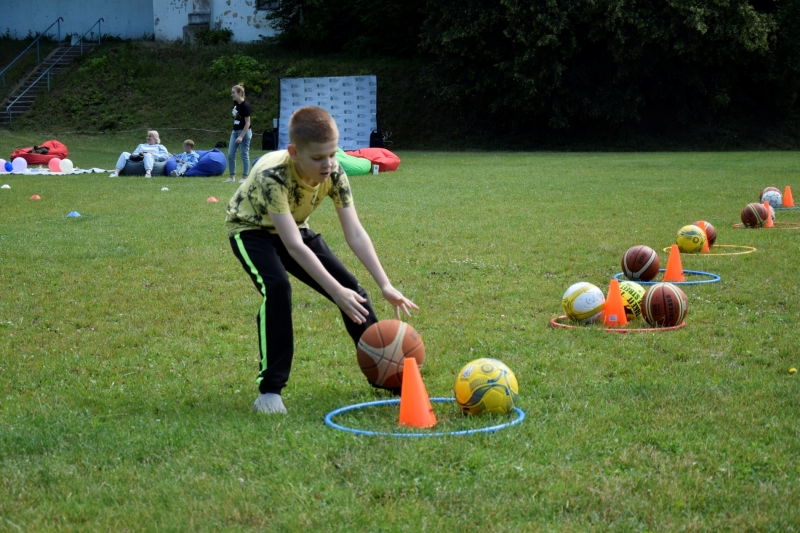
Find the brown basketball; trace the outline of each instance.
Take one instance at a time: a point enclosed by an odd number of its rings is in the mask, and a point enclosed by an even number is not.
[[[650,281],[658,274],[660,267],[660,259],[656,252],[650,247],[643,245],[637,245],[628,249],[625,253],[622,259],[622,267],[625,275],[629,280],[638,281]]]
[[[425,347],[420,336],[412,326],[399,320],[390,319],[380,321],[369,327],[362,335],[358,343],[357,350],[358,363],[363,373],[372,384],[389,389],[396,389],[402,386],[404,357],[414,357],[419,367],[423,365],[425,358]]]
[[[713,225],[706,221],[702,221],[705,223],[705,227],[707,240],[709,247],[713,246],[715,242],[717,237],[717,233]],[[700,221],[696,221],[692,225],[698,226]]]
[[[766,187],[766,188],[762,190],[759,196],[759,201],[761,202],[765,201],[763,199],[764,194],[769,191],[774,191],[779,193],[780,195],[781,191],[778,188],[774,187]]]
[[[644,319],[653,327],[670,327],[678,325],[685,319],[688,309],[688,299],[681,289],[671,283],[657,283],[647,289],[642,300],[641,308]]]
[[[746,227],[756,228],[763,227],[767,220],[768,214],[763,204],[757,203],[750,203],[744,207],[741,213],[741,220]]]

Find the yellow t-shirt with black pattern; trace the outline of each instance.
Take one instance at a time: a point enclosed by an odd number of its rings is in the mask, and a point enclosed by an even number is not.
[[[229,202],[226,209],[226,231],[231,237],[242,231],[256,229],[277,233],[268,213],[291,214],[299,228],[308,228],[308,217],[326,197],[330,197],[337,209],[354,205],[347,175],[338,163],[328,179],[314,187],[304,185],[287,150],[283,150],[269,153],[261,157]]]

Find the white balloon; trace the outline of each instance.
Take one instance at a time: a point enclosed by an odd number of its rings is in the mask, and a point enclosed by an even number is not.
[[[71,160],[67,159],[63,159],[60,163],[60,169],[62,173],[70,173],[73,171],[74,167],[73,163]]]
[[[20,172],[24,171],[27,167],[27,161],[20,157],[18,157],[12,161],[12,167],[14,171]]]

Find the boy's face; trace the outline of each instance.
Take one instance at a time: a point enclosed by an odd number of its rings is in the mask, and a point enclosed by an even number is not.
[[[306,146],[300,145],[289,144],[287,149],[303,182],[312,187],[322,183],[329,178],[332,171],[336,166],[336,155],[338,144],[338,138],[324,143],[310,142]]]
[[[193,149],[192,147],[188,145],[185,145],[183,146],[185,153],[191,153]]]

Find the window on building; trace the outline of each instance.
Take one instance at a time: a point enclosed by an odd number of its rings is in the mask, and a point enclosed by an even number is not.
[[[280,0],[256,0],[256,6],[257,10],[273,10],[279,8]]]

